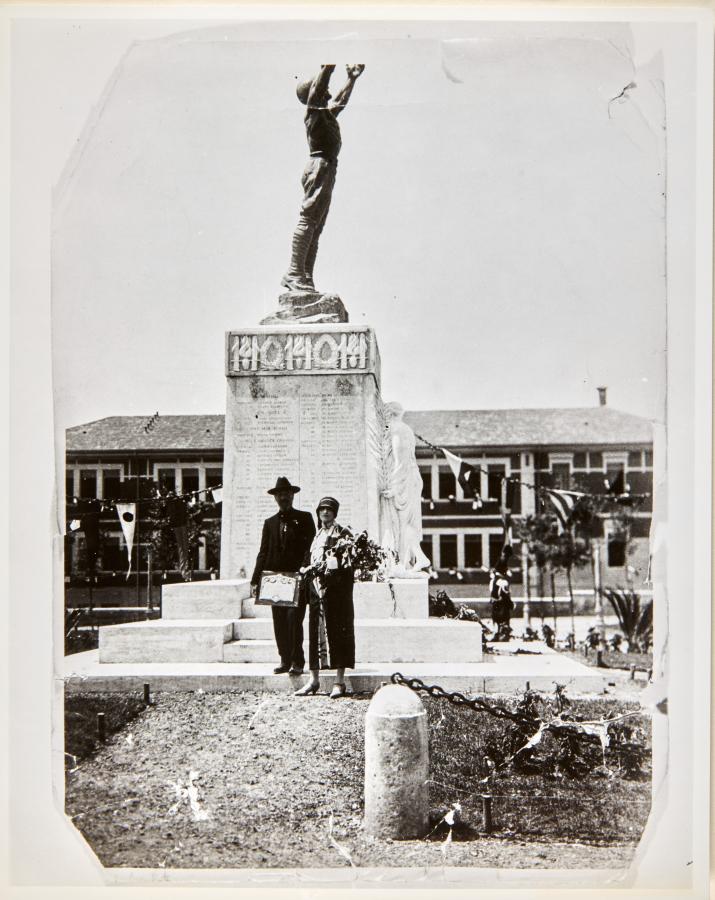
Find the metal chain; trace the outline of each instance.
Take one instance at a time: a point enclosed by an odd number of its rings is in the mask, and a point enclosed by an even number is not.
[[[525,727],[536,730],[545,728],[553,732],[561,731],[574,737],[590,739],[591,735],[578,730],[580,725],[609,725],[626,718],[640,714],[639,710],[630,711],[610,719],[595,721],[568,721],[547,722],[508,710],[504,706],[490,703],[478,698],[469,698],[457,691],[449,692],[437,685],[428,685],[418,678],[408,678],[397,672],[391,676],[392,683],[405,686],[416,692],[423,691],[434,697],[445,699],[459,707],[467,707],[477,711],[486,712],[498,718],[507,719]],[[563,685],[556,685],[557,693],[560,697],[563,693]]]
[[[445,699],[457,706],[470,708],[477,711],[486,712],[498,718],[507,719],[524,726],[531,728],[538,729],[540,722],[531,718],[511,711],[500,705],[493,705],[478,698],[469,698],[457,691],[448,692],[438,685],[428,685],[418,678],[408,678],[397,672],[391,676],[392,683],[406,686],[414,691],[423,691],[434,697]]]

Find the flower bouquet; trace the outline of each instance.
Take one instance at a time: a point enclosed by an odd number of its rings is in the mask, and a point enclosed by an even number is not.
[[[306,576],[316,578],[323,584],[330,578],[330,573],[337,570],[353,569],[355,581],[383,581],[388,567],[391,561],[391,554],[369,538],[365,530],[357,535],[346,534],[339,538],[327,552],[324,559],[318,564],[302,570]]]

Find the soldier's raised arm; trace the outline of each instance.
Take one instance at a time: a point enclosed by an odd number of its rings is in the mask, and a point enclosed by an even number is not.
[[[330,111],[336,116],[340,114],[347,104],[351,95],[355,82],[365,69],[364,64],[348,64],[346,68],[348,76],[348,80],[344,86],[338,93],[329,107]]]
[[[328,89],[330,78],[335,68],[335,64],[322,65],[319,73],[313,80],[308,96],[307,106],[321,106],[325,105],[325,95]]]

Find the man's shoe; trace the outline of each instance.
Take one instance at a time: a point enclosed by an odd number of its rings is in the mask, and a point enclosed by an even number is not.
[[[291,666],[289,670],[289,674],[294,676],[298,676],[303,674],[304,670],[302,667],[292,666]]]
[[[290,671],[290,667],[286,665],[281,665],[273,669],[274,674],[284,674]]]

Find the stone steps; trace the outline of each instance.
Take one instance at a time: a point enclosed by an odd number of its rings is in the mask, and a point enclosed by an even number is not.
[[[478,662],[482,660],[481,627],[476,623],[434,619],[364,619],[355,621],[355,643],[356,661],[360,664],[388,661],[393,662]],[[241,663],[278,662],[278,656],[272,633],[256,621],[240,620],[234,623],[235,638],[223,647],[224,662]],[[304,653],[308,659],[307,620],[304,626]]]
[[[256,604],[251,597],[250,583],[244,579],[179,583],[166,585],[162,589],[162,618],[167,619],[253,618],[260,619],[273,619],[270,605]],[[395,579],[391,586],[385,583],[369,582],[356,583],[354,587],[354,602],[355,618],[362,619],[394,618],[407,619],[427,619],[429,614],[426,581],[422,579]]]
[[[167,585],[162,588],[162,620],[240,619],[244,614],[244,603],[248,602],[253,606],[250,596],[250,583],[244,579],[234,580],[212,580],[200,582],[190,582]]]
[[[277,663],[278,657],[274,639],[271,606],[257,605],[250,595],[250,584],[245,578],[171,584],[164,587],[162,593],[162,619],[101,627],[99,633],[99,663],[227,662],[242,663]],[[420,579],[401,579],[390,583],[356,583],[354,593],[356,656],[357,664],[380,662],[478,662],[482,659],[481,628],[475,623],[429,618],[426,580]],[[304,619],[305,652],[308,656],[308,614]]]
[[[162,619],[104,626],[99,629],[99,663],[205,662],[223,662],[223,645],[234,638],[234,619],[196,620],[177,619],[172,620]]]

